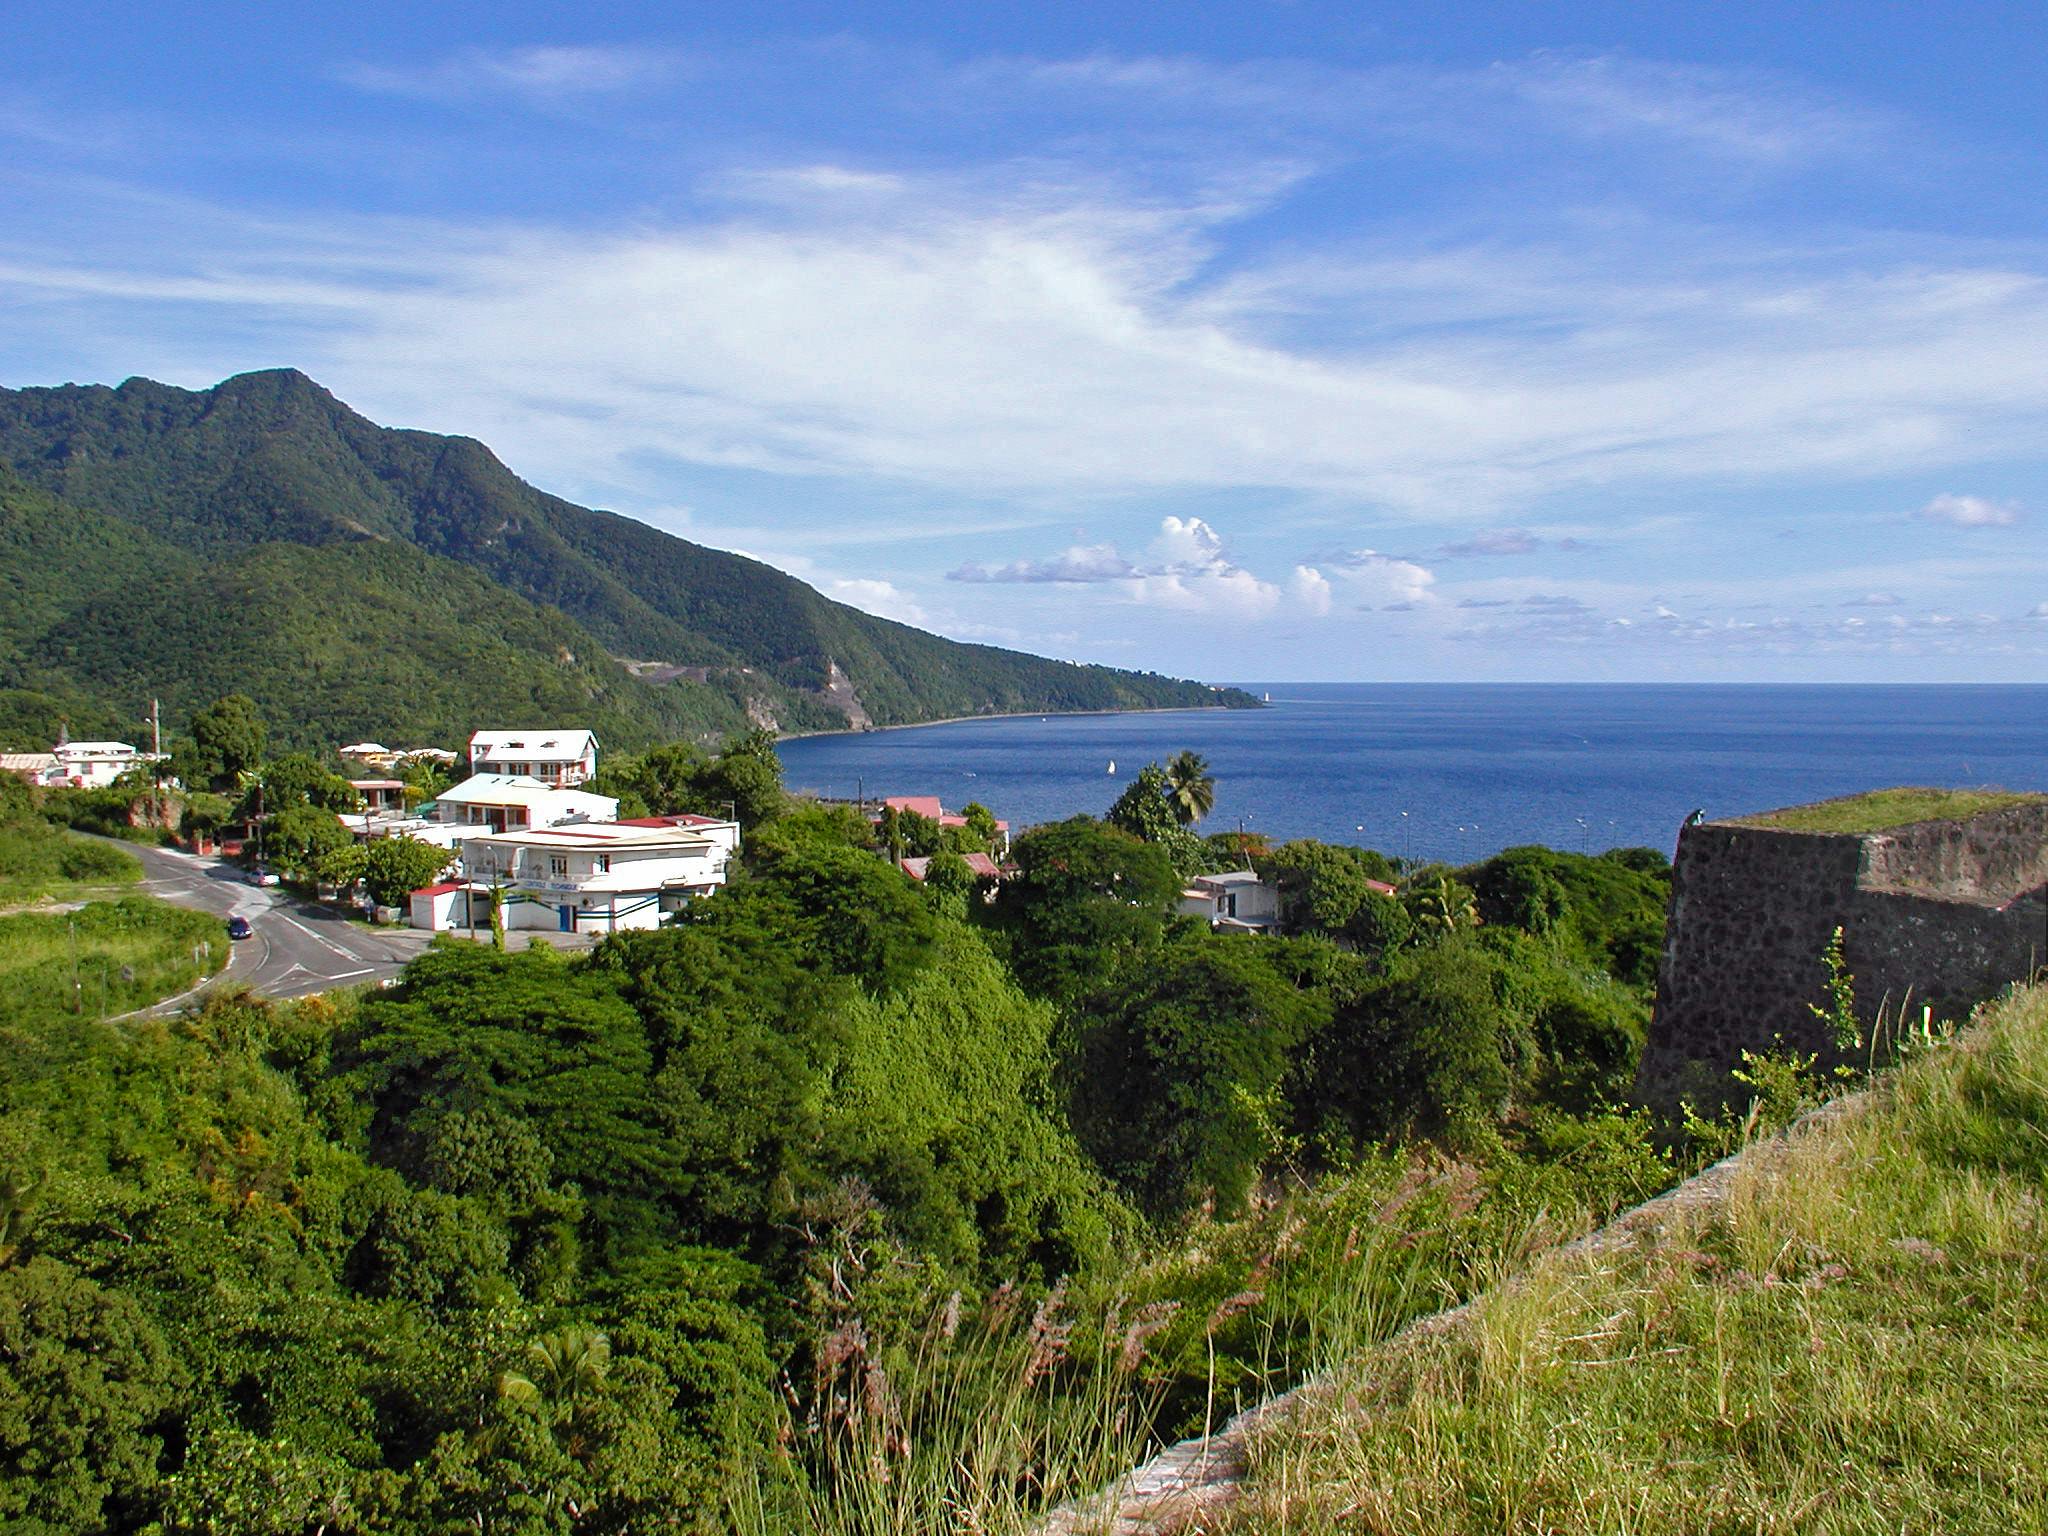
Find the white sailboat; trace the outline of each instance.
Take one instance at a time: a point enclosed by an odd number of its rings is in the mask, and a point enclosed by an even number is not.
[[[1107,769],[1107,773],[1112,776],[1116,773],[1116,766],[1113,758],[1108,761]]]

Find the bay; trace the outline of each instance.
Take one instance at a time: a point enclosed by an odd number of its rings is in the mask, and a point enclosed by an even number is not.
[[[937,794],[950,810],[978,800],[1018,828],[1079,813],[1102,814],[1142,765],[1190,748],[1210,760],[1217,803],[1200,830],[1254,829],[1277,841],[1298,836],[1371,846],[1407,859],[1467,862],[1512,845],[1538,843],[1579,852],[1638,845],[1671,852],[1680,822],[1696,807],[1717,818],[1896,784],[2048,788],[2048,685],[1245,684],[1272,701],[1267,709],[980,719],[896,730],[794,739],[780,746],[789,787],[837,797]]]

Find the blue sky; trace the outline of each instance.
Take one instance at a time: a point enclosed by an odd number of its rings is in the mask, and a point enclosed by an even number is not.
[[[772,562],[859,606],[962,638],[1207,678],[2048,681],[2048,58],[2038,6],[1303,4],[1022,6],[722,6],[26,5],[0,28],[0,384],[156,378],[197,388],[251,367],[299,366],[379,422],[475,435],[543,488]]]

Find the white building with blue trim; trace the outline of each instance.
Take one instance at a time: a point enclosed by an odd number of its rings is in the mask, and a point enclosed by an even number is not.
[[[492,893],[503,902],[506,928],[600,933],[658,926],[689,903],[723,886],[740,841],[737,822],[678,815],[625,823],[588,823],[468,836],[462,844],[463,881],[469,897],[435,905],[434,925],[455,928],[488,925]]]

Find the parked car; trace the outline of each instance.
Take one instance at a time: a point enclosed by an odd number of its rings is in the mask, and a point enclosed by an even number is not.
[[[258,865],[250,871],[247,878],[249,883],[261,887],[278,886],[281,882],[280,877],[273,871]]]
[[[227,932],[231,940],[243,940],[252,936],[252,926],[246,918],[237,915],[227,918]]]

